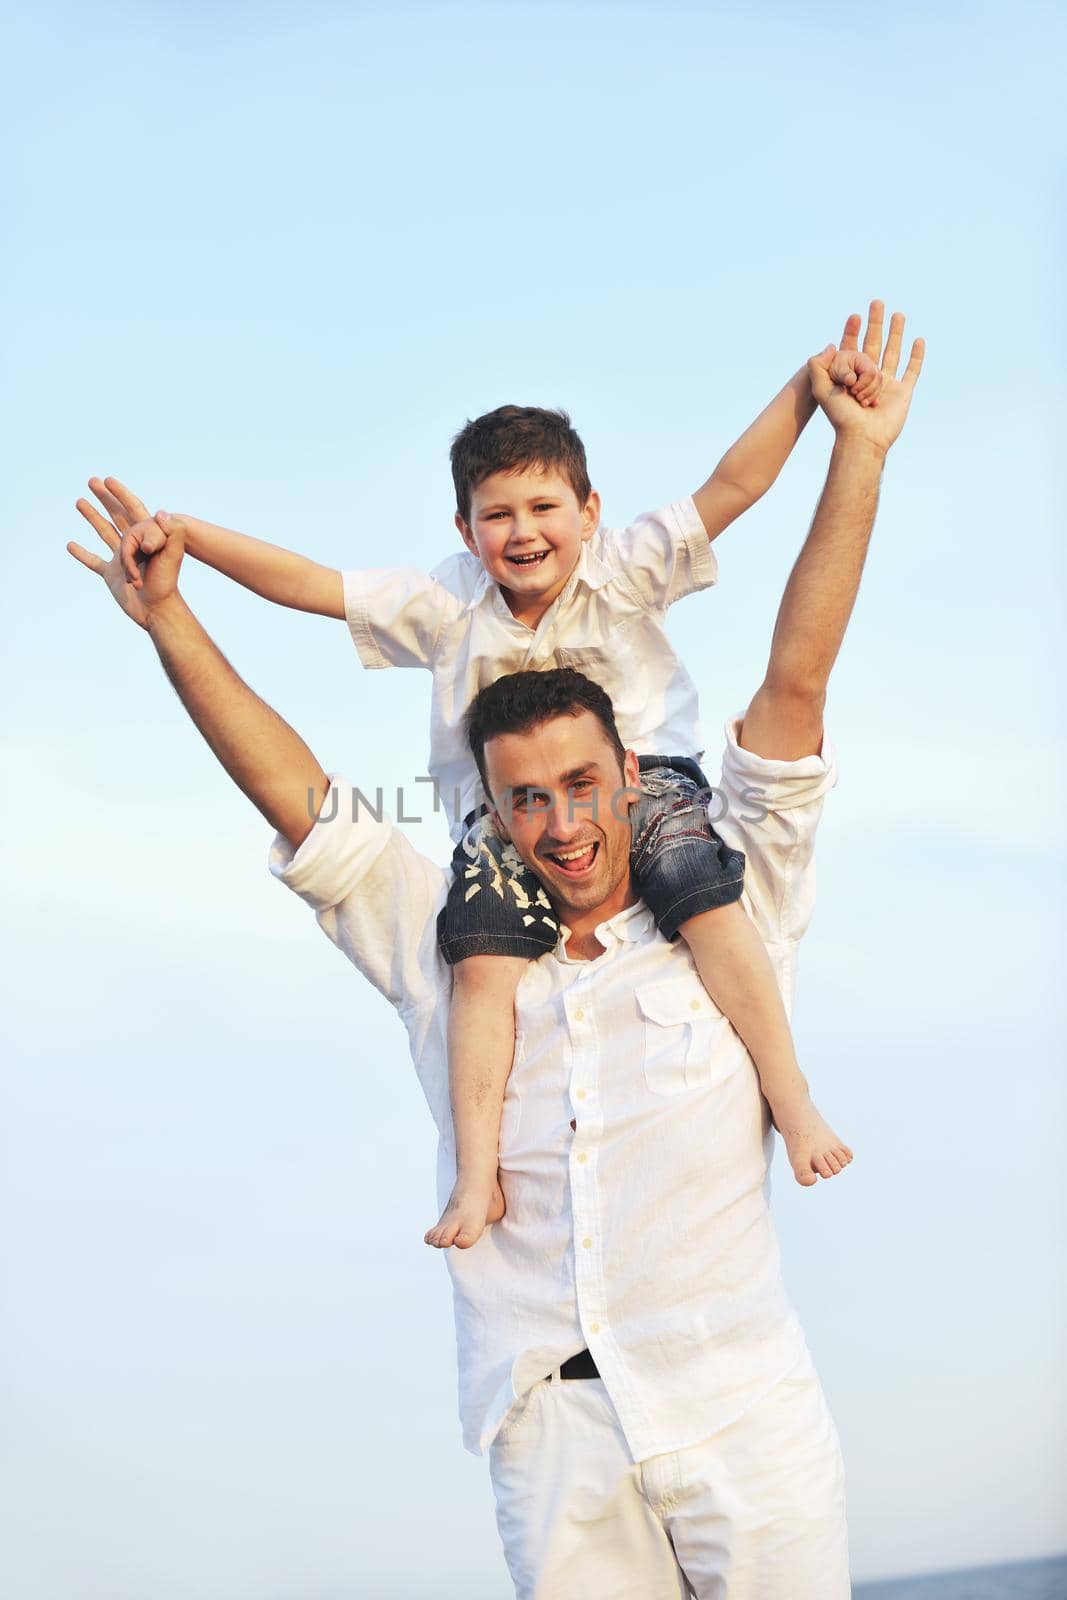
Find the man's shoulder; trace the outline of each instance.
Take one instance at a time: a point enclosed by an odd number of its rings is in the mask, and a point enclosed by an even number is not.
[[[329,788],[312,828],[296,851],[281,835],[276,836],[270,852],[270,871],[319,914],[359,895],[372,877],[403,875],[423,886],[422,902],[446,892],[451,873],[417,849],[406,833],[386,814],[383,786],[360,787],[338,774],[331,774]],[[401,901],[394,908],[397,919],[402,919],[409,907]]]
[[[296,852],[279,835],[271,851],[270,870],[313,909],[320,927],[366,978],[402,1013],[429,1012],[447,991],[447,973],[437,951],[436,924],[451,881],[451,872],[420,852],[403,830],[383,814],[381,792],[366,792],[334,775],[327,798],[308,837]]]

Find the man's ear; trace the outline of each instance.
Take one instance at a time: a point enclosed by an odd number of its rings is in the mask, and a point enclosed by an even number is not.
[[[468,550],[477,557],[479,556],[477,545],[472,530],[457,510],[454,517],[455,524]]]
[[[503,839],[505,843],[512,843],[511,839],[503,820],[499,813],[494,808],[490,806],[489,811],[489,817],[495,830],[499,837]]]
[[[624,756],[622,793],[628,796],[625,812],[620,816],[617,798],[613,798],[613,812],[623,821],[633,806],[637,803],[640,787],[640,768],[637,754],[631,750],[627,750]]]
[[[588,542],[599,525],[601,510],[601,500],[599,494],[593,490],[581,512],[581,531],[580,535],[582,542]]]

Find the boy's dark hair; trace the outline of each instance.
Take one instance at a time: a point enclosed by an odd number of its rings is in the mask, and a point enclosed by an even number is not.
[[[597,718],[617,757],[621,772],[624,766],[626,752],[617,729],[611,699],[599,685],[571,667],[546,671],[521,671],[503,676],[479,692],[464,717],[467,736],[486,794],[490,794],[484,756],[485,745],[489,739],[504,733],[524,733],[558,716],[579,714],[586,709]]]
[[[586,505],[591,492],[584,447],[565,410],[505,405],[470,422],[453,439],[450,455],[458,513],[469,526],[472,491],[491,474],[537,468],[545,472],[556,467],[571,486],[581,507]]]

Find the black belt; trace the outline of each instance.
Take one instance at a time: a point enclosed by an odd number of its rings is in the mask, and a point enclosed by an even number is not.
[[[562,1364],[559,1369],[559,1375],[561,1379],[599,1378],[599,1373],[593,1358],[589,1350],[585,1349]]]

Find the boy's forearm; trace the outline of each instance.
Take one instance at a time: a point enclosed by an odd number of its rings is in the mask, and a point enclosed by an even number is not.
[[[811,392],[811,384],[806,365],[795,374],[721,459],[711,476],[693,496],[709,538],[713,539],[766,492],[774,482],[816,408]]]
[[[183,515],[186,550],[199,560],[274,603],[340,618],[344,618],[343,583],[340,572],[323,566],[297,553],[200,519]]]
[[[146,626],[166,673],[188,713],[231,778],[295,849],[304,841],[327,791],[328,779],[313,754],[294,730],[239,677],[177,592],[150,614]]]
[[[816,409],[806,362],[766,407],[723,457],[713,475],[737,487],[754,501],[771,487]]]

